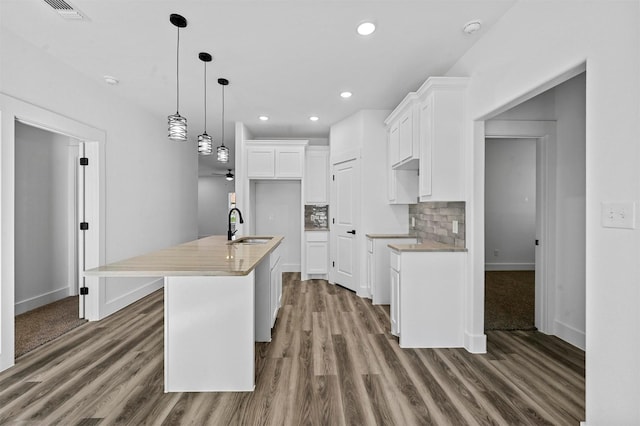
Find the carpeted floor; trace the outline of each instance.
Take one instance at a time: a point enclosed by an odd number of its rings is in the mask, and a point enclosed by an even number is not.
[[[535,292],[535,271],[486,271],[485,276],[485,330],[535,330],[534,320]]]
[[[72,296],[38,308],[15,317],[15,357],[17,358],[45,343],[52,340],[77,327],[85,323],[86,320],[78,318],[79,313],[78,300],[78,296]]]

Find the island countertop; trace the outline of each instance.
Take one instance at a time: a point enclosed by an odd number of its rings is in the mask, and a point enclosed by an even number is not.
[[[146,254],[91,269],[84,272],[84,276],[125,277],[194,276],[240,276],[249,274],[259,263],[281,243],[284,237],[280,236],[250,236],[239,238],[233,242],[227,240],[227,236],[210,236]],[[248,238],[254,239],[265,238],[270,239],[265,244],[242,244],[242,240]]]

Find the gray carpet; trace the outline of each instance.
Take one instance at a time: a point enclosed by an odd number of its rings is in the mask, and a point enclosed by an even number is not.
[[[535,271],[486,271],[485,276],[485,330],[535,330],[535,275]]]
[[[86,320],[78,318],[79,313],[78,300],[78,296],[72,296],[40,307],[33,310],[16,316],[15,319],[15,357],[17,358],[85,323]]]

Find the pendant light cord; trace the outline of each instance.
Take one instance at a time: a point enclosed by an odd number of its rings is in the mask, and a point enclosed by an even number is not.
[[[176,91],[177,95],[176,96],[176,115],[179,115],[178,111],[179,109],[179,55],[180,33],[180,29],[181,28],[177,27],[177,44],[176,59],[177,57],[176,64],[176,74],[177,78]]]
[[[224,128],[225,106],[225,99],[224,97],[225,87],[226,86],[222,85],[222,142],[222,146],[224,146]]]
[[[207,102],[206,95],[207,91],[206,74],[206,61],[204,61],[204,134],[206,134],[207,124],[206,120],[207,114]]]

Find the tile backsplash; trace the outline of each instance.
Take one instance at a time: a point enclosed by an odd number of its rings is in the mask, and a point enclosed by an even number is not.
[[[409,226],[411,232],[415,232],[420,240],[432,240],[448,244],[453,244],[457,247],[465,247],[465,202],[461,201],[454,202],[424,202],[409,205]],[[458,232],[453,234],[452,223],[454,220],[458,220]],[[413,217],[415,221],[415,227],[411,226]]]
[[[328,229],[328,205],[305,205],[305,229]]]

